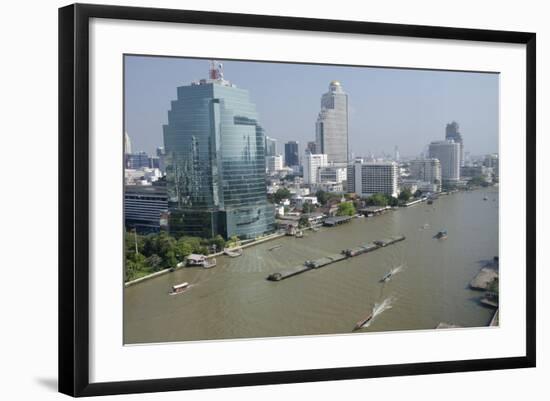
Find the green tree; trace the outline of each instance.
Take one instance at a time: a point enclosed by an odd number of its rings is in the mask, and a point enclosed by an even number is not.
[[[280,188],[272,195],[272,199],[274,203],[278,203],[281,202],[282,199],[289,198],[291,194],[289,190],[286,188]]]
[[[211,239],[210,239],[209,243],[211,246],[215,246],[215,248],[217,252],[222,251],[225,246],[225,242],[224,238],[220,235],[218,233],[218,235]]]
[[[367,205],[378,206],[387,206],[388,204],[388,197],[381,193],[377,193],[372,195],[366,199],[366,203]]]
[[[240,245],[240,240],[238,236],[234,235],[230,237],[226,243],[226,246],[230,248],[232,248]]]
[[[125,266],[125,277],[126,281],[130,281],[150,273],[151,269],[147,265],[145,256],[139,253],[132,253],[127,255]]]
[[[352,216],[356,214],[356,210],[353,204],[353,202],[349,201],[345,202],[342,202],[338,205],[337,216]]]
[[[421,197],[422,196],[422,192],[421,190],[417,190],[414,194],[414,197],[417,198]]]
[[[150,256],[146,259],[146,261],[147,265],[154,271],[156,271],[161,270],[162,264],[162,260],[158,255],[154,254]]]
[[[329,198],[328,193],[322,190],[318,190],[315,194],[318,200],[321,205],[325,205]]]
[[[409,188],[404,188],[400,193],[397,199],[403,202],[406,202],[411,198],[412,194]]]
[[[176,245],[175,254],[176,258],[180,260],[181,261],[187,256],[192,253],[193,253],[193,244],[189,241],[184,238],[186,237],[183,237],[178,240]]]
[[[137,246],[138,253],[143,253],[144,243],[144,237],[138,234],[133,230],[125,232],[125,246],[126,254],[128,255],[132,253],[136,253],[136,242]]]

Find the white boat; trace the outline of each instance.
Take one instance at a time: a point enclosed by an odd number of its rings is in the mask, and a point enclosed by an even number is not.
[[[189,283],[185,282],[182,283],[177,285],[172,286],[172,289],[169,295],[177,295],[182,293],[189,288]]]

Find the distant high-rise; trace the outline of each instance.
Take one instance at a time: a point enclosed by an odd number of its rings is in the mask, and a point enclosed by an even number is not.
[[[424,182],[435,185],[437,191],[441,191],[441,165],[440,161],[436,158],[430,158],[426,159],[421,159],[411,160],[409,164],[411,178]]]
[[[327,154],[312,154],[306,152],[304,159],[303,168],[303,174],[304,184],[309,184],[307,185],[316,184],[319,180],[319,169],[323,167],[327,166]]]
[[[285,143],[285,164],[290,167],[293,166],[297,166],[299,165],[298,142],[294,141],[290,141],[287,143]]]
[[[276,139],[266,136],[265,139],[265,153],[266,157],[269,156],[276,156],[277,154],[277,145],[276,147],[277,142]]]
[[[395,146],[394,149],[394,161],[399,162],[400,160],[400,155],[398,146]]]
[[[318,116],[316,124],[316,149],[318,153],[327,154],[329,163],[333,163],[347,165],[348,161],[348,96],[342,89],[340,82],[336,81],[332,81],[329,86],[329,91],[321,96],[321,110]]]
[[[316,154],[318,153],[317,150],[316,142],[314,141],[311,141],[307,142],[306,152],[308,152],[312,154]]]
[[[452,140],[448,140],[444,141],[437,141],[429,143],[429,157],[434,158],[439,160],[441,167],[441,177],[443,182],[457,182],[460,178],[460,151],[461,147],[459,143],[457,143]]]
[[[447,140],[452,140],[460,145],[460,167],[464,166],[464,148],[463,139],[461,134],[459,130],[459,124],[455,121],[454,121],[446,125],[446,129],[445,138]]]
[[[132,153],[132,149],[131,142],[130,138],[127,132],[125,132],[124,137],[124,154],[130,154]]]
[[[397,198],[398,193],[398,182],[399,168],[397,162],[365,162],[361,159],[357,159],[347,167],[347,191],[356,193],[362,196],[367,197],[380,192]]]
[[[212,237],[219,234],[226,238],[235,235],[244,238],[256,237],[274,229],[274,207],[268,203],[265,182],[266,177],[265,142],[264,130],[259,123],[255,106],[250,100],[248,91],[236,87],[224,79],[221,66],[212,62],[209,77],[177,89],[177,99],[171,102],[171,108],[168,113],[168,124],[164,126],[164,141],[166,156],[166,176],[170,216],[169,229],[173,233],[205,237]]]

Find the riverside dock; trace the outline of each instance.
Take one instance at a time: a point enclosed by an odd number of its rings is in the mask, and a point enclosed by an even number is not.
[[[399,236],[394,236],[362,245],[355,248],[342,250],[340,254],[331,254],[315,260],[307,260],[301,265],[293,267],[283,271],[270,274],[266,279],[270,281],[280,281],[287,278],[295,276],[313,269],[317,269],[358,255],[376,250],[401,241],[405,240],[405,236],[401,235]]]

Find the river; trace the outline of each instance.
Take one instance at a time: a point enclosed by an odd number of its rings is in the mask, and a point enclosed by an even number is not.
[[[391,307],[378,314],[363,331],[380,331],[434,329],[441,321],[465,327],[487,326],[494,311],[477,303],[481,292],[469,290],[468,284],[486,260],[498,255],[498,188],[493,188],[442,196],[431,205],[423,203],[370,218],[357,218],[346,224],[331,228],[322,228],[317,232],[307,231],[303,239],[285,237],[247,248],[240,258],[218,257],[216,267],[212,269],[187,268],[152,279],[124,289],[124,340],[125,344],[158,342],[347,333],[352,331],[357,321],[369,314],[375,304],[391,298]],[[403,233],[407,238],[402,242],[278,282],[266,281],[268,275],[316,258],[375,240]],[[171,286],[186,281],[192,285],[184,294],[173,296],[168,295]],[[380,279],[392,268],[403,265],[402,269],[386,283],[380,283]],[[442,228],[448,231],[448,240],[435,240],[432,236]],[[279,249],[269,250],[280,243]]]

